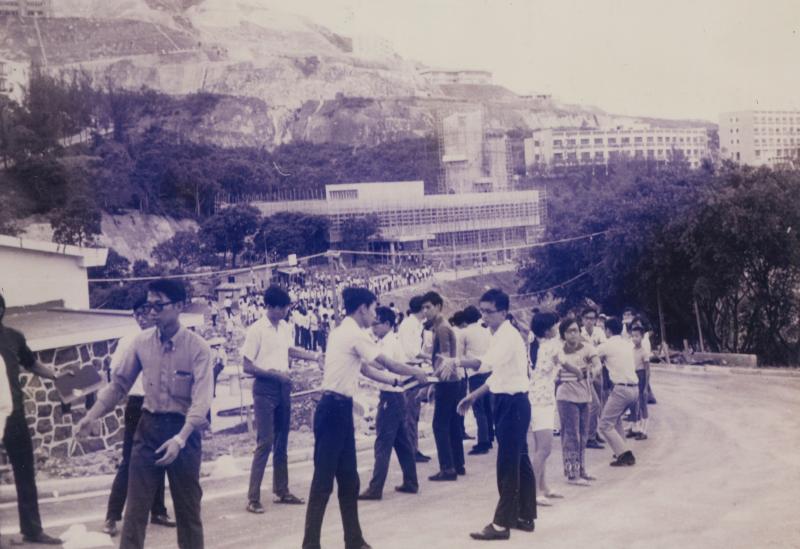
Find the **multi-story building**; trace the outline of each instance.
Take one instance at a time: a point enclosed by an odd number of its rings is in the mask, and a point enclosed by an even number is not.
[[[0,16],[5,15],[10,15],[38,17],[53,17],[53,11],[52,0],[0,0]]]
[[[0,95],[4,95],[19,102],[21,101],[24,95],[24,88],[28,85],[30,74],[30,65],[26,63],[4,59],[0,59]]]
[[[503,131],[485,128],[483,110],[477,110],[469,112],[459,112],[440,117],[437,130],[443,170],[443,192],[458,193],[505,191],[511,189],[512,177],[512,143]]]
[[[719,126],[720,157],[740,163],[755,166],[776,166],[800,158],[800,111],[779,110],[751,110],[720,113]]]
[[[404,252],[424,252],[427,257],[440,257],[449,262],[472,264],[476,261],[506,261],[515,258],[526,246],[539,240],[543,232],[546,215],[544,192],[534,190],[473,193],[425,195],[423,181],[401,181],[326,185],[325,200],[308,200],[284,202],[252,202],[265,216],[284,211],[295,211],[327,216],[329,220],[330,241],[335,246],[342,241],[342,225],[346,219],[376,214],[380,223],[380,235],[371,242],[372,249],[393,253]]]
[[[532,136],[525,139],[525,160],[528,173],[584,165],[606,165],[617,160],[634,159],[662,162],[683,158],[693,167],[698,167],[704,159],[710,157],[709,137],[705,128],[683,128],[647,127],[643,128],[624,128],[604,129],[594,128],[542,129],[534,131]]]

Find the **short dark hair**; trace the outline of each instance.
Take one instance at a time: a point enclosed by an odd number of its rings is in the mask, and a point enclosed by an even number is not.
[[[622,324],[621,320],[617,317],[609,317],[605,322],[605,328],[609,330],[612,335],[620,335],[622,332]]]
[[[186,290],[184,285],[181,281],[173,279],[166,279],[162,278],[151,282],[148,285],[148,292],[161,293],[167,296],[170,301],[174,303],[184,303],[187,298]]]
[[[394,312],[388,307],[383,306],[376,309],[376,313],[377,319],[379,323],[388,323],[393,329],[396,324],[396,316]]]
[[[462,311],[463,319],[467,324],[472,324],[480,321],[482,317],[478,309],[474,305],[470,305]]]
[[[559,333],[562,339],[564,339],[566,332],[573,324],[577,325],[577,319],[571,316],[561,321],[559,325]]]
[[[554,313],[547,312],[543,313],[538,313],[534,315],[531,321],[531,329],[536,337],[542,338],[545,337],[548,331],[559,322],[559,317]]]
[[[421,305],[426,303],[430,303],[434,306],[443,306],[444,302],[443,298],[437,292],[433,291],[428,291],[430,292],[425,293],[422,297]]]
[[[591,307],[585,307],[581,313],[581,318],[593,313],[594,313],[596,317],[598,314],[597,310],[595,308]]]
[[[481,297],[479,301],[482,302],[492,303],[498,311],[508,311],[510,303],[508,294],[497,288],[492,288],[484,293]]]
[[[456,311],[448,320],[449,323],[453,326],[457,326],[463,323],[464,322],[463,311]]]
[[[267,307],[276,307],[281,308],[289,306],[291,303],[291,299],[288,293],[283,289],[275,285],[271,285],[264,291],[264,302]]]
[[[639,332],[643,337],[645,333],[643,326],[639,325],[633,325],[630,330],[631,335],[634,332]]]
[[[139,312],[142,307],[147,301],[145,297],[142,297],[136,300],[135,300],[132,306],[132,309],[134,313],[135,314],[140,313]]]
[[[636,314],[636,309],[630,306],[628,306],[623,309],[623,315],[626,313],[630,313],[634,315]]]
[[[413,296],[409,301],[409,311],[413,314],[419,313],[421,310],[423,302],[422,299],[424,298],[421,296]]]
[[[342,296],[346,314],[351,315],[362,305],[370,306],[377,301],[377,298],[373,292],[365,288],[357,287],[347,287],[342,292]]]

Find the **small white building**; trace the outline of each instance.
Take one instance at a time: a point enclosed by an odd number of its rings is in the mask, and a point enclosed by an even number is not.
[[[90,305],[87,268],[105,266],[108,252],[106,248],[86,248],[43,241],[0,235],[0,292],[4,297],[8,308],[62,300],[65,307],[75,309],[88,309]]]

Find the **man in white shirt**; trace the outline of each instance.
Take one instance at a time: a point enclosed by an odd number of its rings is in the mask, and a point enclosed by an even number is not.
[[[490,366],[492,371],[485,384],[465,397],[458,405],[458,412],[463,415],[475,401],[490,392],[495,397],[496,433],[498,444],[497,479],[500,496],[492,522],[481,531],[469,534],[473,539],[484,540],[509,539],[511,527],[529,532],[534,531],[536,514],[536,490],[534,474],[528,454],[527,433],[531,418],[528,390],[528,355],[526,345],[520,334],[507,319],[509,308],[509,296],[499,289],[491,289],[481,296],[479,307],[484,320],[492,334],[491,342],[485,354],[480,358],[455,359],[455,366],[478,370],[483,366]],[[445,359],[445,363],[452,363],[452,359]]]
[[[328,345],[322,387],[322,395],[314,414],[314,469],[306,515],[303,549],[320,549],[321,529],[328,500],[333,489],[334,477],[338,484],[338,495],[346,549],[371,549],[362,536],[358,515],[358,498],[359,480],[357,468],[353,417],[353,396],[358,387],[359,373],[378,382],[394,384],[391,375],[374,366],[375,362],[395,374],[414,376],[422,384],[428,379],[421,370],[395,361],[383,355],[366,330],[375,322],[376,296],[365,288],[345,288],[342,293],[346,317],[339,326],[332,331]]]
[[[592,401],[589,407],[589,422],[587,448],[598,449],[604,449],[598,434],[598,429],[600,413],[606,401],[608,392],[606,388],[608,379],[608,371],[604,368],[598,373],[591,372]],[[596,327],[598,313],[596,309],[587,306],[581,313],[581,334],[584,340],[597,348],[607,340],[604,331]]]
[[[402,384],[408,377],[393,375],[393,384],[380,384],[380,395],[376,419],[375,462],[372,478],[367,488],[358,498],[364,500],[380,500],[388,471],[392,450],[394,448],[403,473],[403,483],[394,489],[399,492],[415,494],[418,490],[418,482],[413,447],[405,420],[406,408]],[[398,362],[405,362],[405,354],[393,329],[396,321],[396,316],[392,309],[379,306],[376,310],[377,319],[372,330],[382,354]]]
[[[291,379],[289,375],[289,358],[296,358],[320,362],[322,355],[294,347],[291,329],[284,319],[291,304],[289,296],[284,290],[276,286],[269,286],[264,295],[266,314],[248,328],[244,344],[241,350],[244,371],[256,377],[253,387],[253,399],[257,433],[257,442],[251,467],[247,511],[261,515],[265,511],[261,502],[261,484],[270,453],[274,446],[273,471],[273,492],[276,496],[275,503],[292,504],[302,504],[302,500],[291,493],[288,487],[288,436],[290,428],[291,406]]]
[[[409,313],[398,328],[398,337],[406,356],[406,360],[413,360],[421,358],[431,358],[422,352],[423,334],[424,328],[423,323],[422,296],[413,296],[409,302]],[[406,420],[411,438],[415,451],[415,461],[420,462],[428,462],[431,458],[421,453],[418,447],[418,425],[420,414],[420,389],[414,388],[405,392],[407,416]]]
[[[491,334],[481,321],[481,314],[475,306],[469,306],[462,311],[462,318],[466,325],[460,333],[461,356],[465,358],[477,358],[484,355],[490,344]],[[492,412],[492,401],[491,394],[487,394],[473,404],[473,413],[475,417],[477,426],[477,443],[467,454],[472,455],[486,454],[491,449],[494,438],[494,424]],[[490,366],[484,365],[477,371],[467,370],[469,391],[475,391],[485,383],[491,373]]]
[[[134,435],[141,417],[144,398],[143,376],[139,375],[129,392],[124,412],[124,435],[122,453],[122,458],[113,481],[107,505],[106,518],[103,531],[113,537],[117,535],[119,530],[116,523],[122,520],[122,513],[127,497],[130,459],[133,446]],[[122,362],[132,343],[140,331],[152,327],[154,324],[141,308],[146,301],[142,300],[134,306],[133,314],[138,327],[135,332],[122,337],[118,342],[109,367],[111,373],[115,372]],[[165,504],[165,482],[166,468],[161,476],[151,508],[151,523],[174,528],[175,522],[168,516]]]
[[[631,466],[635,464],[635,458],[632,452],[628,449],[622,425],[622,416],[626,409],[637,402],[639,393],[638,380],[635,370],[634,347],[632,342],[622,337],[622,322],[617,318],[612,317],[606,321],[605,326],[609,336],[608,340],[598,347],[598,354],[608,370],[611,381],[614,386],[603,409],[600,420],[599,429],[614,451],[615,460],[611,462],[611,466]]]

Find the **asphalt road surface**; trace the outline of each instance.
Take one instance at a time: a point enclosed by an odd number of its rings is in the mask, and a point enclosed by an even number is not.
[[[611,450],[588,450],[589,473],[599,478],[590,488],[574,487],[563,483],[559,439],[555,439],[548,474],[550,487],[566,496],[553,507],[540,508],[535,534],[513,531],[509,542],[490,543],[508,548],[678,548],[800,548],[800,378],[714,374],[692,375],[657,371],[652,384],[660,402],[651,409],[650,439],[632,443],[638,464],[631,468],[610,468]],[[433,463],[420,466],[421,489],[418,495],[395,494],[393,487],[400,482],[399,468],[394,460],[382,502],[360,502],[359,511],[365,538],[375,549],[432,549],[482,547],[488,542],[474,542],[467,535],[490,522],[497,499],[493,453],[467,458],[467,475],[452,483],[430,483],[426,477],[436,471]],[[268,512],[257,516],[245,512],[246,476],[212,482],[204,489],[203,516],[207,548],[300,548],[306,507],[275,505],[265,490],[272,484],[268,470],[263,500]],[[78,522],[97,532],[101,527],[106,495],[99,495],[42,504],[42,512],[48,532],[59,535],[69,523]],[[329,503],[323,531],[323,547],[344,547],[335,490]],[[298,464],[290,469],[291,488],[298,496],[307,497],[312,470],[311,464]],[[149,527],[146,547],[177,548],[174,528]],[[362,485],[368,481],[373,460],[369,452],[358,454]],[[3,527],[16,520],[14,509],[4,508],[0,512]]]

